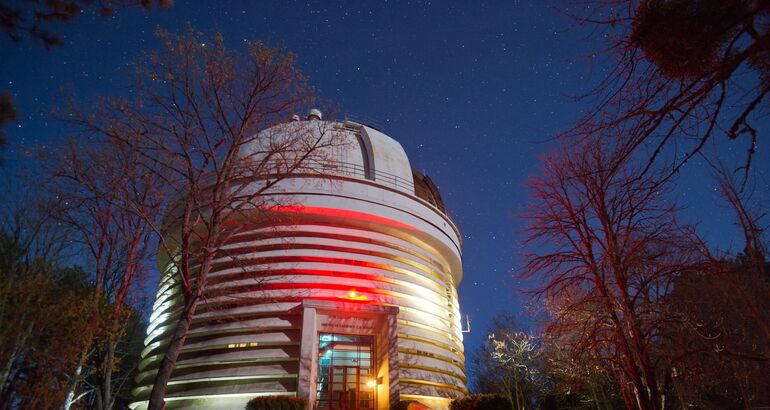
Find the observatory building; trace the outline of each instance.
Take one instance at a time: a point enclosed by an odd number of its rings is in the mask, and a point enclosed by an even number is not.
[[[328,129],[343,142],[326,159],[321,172],[296,173],[280,182],[280,187],[269,194],[285,204],[275,207],[276,223],[239,232],[228,245],[228,253],[239,255],[239,264],[216,261],[209,277],[209,289],[227,290],[229,299],[209,298],[200,303],[168,388],[166,400],[168,409],[189,408],[241,409],[253,397],[282,395],[308,399],[310,409],[388,409],[399,400],[416,400],[434,409],[448,409],[450,400],[467,394],[457,287],[462,277],[460,232],[447,214],[438,189],[427,176],[413,169],[401,144],[374,128],[350,121],[338,122],[323,121],[315,109],[306,120],[288,122],[258,134]],[[174,311],[180,296],[169,271],[161,279],[136,380],[134,409],[146,409],[152,382],[175,324]],[[259,137],[252,146],[241,150],[259,149]]]

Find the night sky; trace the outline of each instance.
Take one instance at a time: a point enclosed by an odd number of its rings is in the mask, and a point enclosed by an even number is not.
[[[29,40],[17,45],[0,39],[0,90],[11,90],[22,120],[6,128],[9,140],[2,173],[8,176],[36,166],[25,153],[41,146],[55,154],[55,145],[66,137],[65,127],[49,118],[60,86],[73,90],[79,102],[86,106],[96,97],[130,94],[127,64],[142,50],[158,47],[153,32],[157,26],[178,33],[188,25],[206,33],[222,31],[228,44],[236,48],[243,39],[260,39],[296,52],[300,66],[325,97],[340,103],[342,112],[370,119],[403,145],[414,168],[424,171],[436,182],[464,239],[464,279],[459,289],[462,312],[471,316],[472,332],[466,336],[466,350],[475,349],[483,340],[492,315],[503,310],[514,311],[524,325],[533,325],[525,310],[513,275],[519,265],[520,215],[528,200],[522,181],[538,171],[537,159],[553,142],[554,133],[568,128],[589,106],[572,98],[587,91],[602,78],[604,65],[589,57],[604,46],[603,35],[575,25],[573,20],[539,0],[488,2],[268,2],[234,1],[188,2],[177,0],[170,10],[125,9],[104,20],[91,11],[60,27],[66,43],[49,51]],[[720,203],[702,159],[693,160],[677,180],[676,195],[684,207],[684,219],[697,223],[708,242],[721,249],[740,250],[741,244],[729,213]],[[753,170],[760,190],[767,194],[769,172],[768,150],[760,145]],[[745,143],[719,143],[708,151],[718,150],[723,158],[738,160],[746,153]],[[761,137],[770,124],[766,118],[757,124]]]

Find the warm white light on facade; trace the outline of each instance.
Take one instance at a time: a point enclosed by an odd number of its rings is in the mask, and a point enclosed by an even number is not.
[[[318,112],[307,121],[296,121],[263,131],[267,135],[297,132],[324,132],[343,141],[328,152],[321,172],[307,172],[287,178],[269,193],[277,202],[287,203],[272,210],[282,223],[270,226],[255,224],[253,230],[237,234],[227,250],[241,261],[237,268],[218,260],[210,275],[211,289],[225,295],[205,299],[199,306],[169,387],[167,401],[169,408],[242,408],[248,399],[261,395],[288,395],[308,398],[316,409],[335,404],[335,385],[359,386],[343,397],[363,409],[388,409],[391,399],[417,398],[434,409],[446,408],[451,398],[466,395],[464,358],[457,287],[462,277],[460,233],[447,215],[437,189],[427,176],[413,170],[400,144],[377,130],[351,122],[324,122]],[[173,263],[161,280],[139,368],[134,408],[144,408],[154,375],[174,326],[180,296],[174,282]],[[259,137],[252,146],[243,147],[242,156],[260,151]]]

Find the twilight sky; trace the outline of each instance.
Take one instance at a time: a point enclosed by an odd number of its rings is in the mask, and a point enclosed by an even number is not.
[[[177,1],[170,10],[123,9],[107,20],[88,12],[60,28],[66,43],[49,51],[28,40],[16,46],[0,39],[0,90],[12,91],[22,120],[6,129],[9,139],[2,179],[33,164],[24,153],[33,147],[44,145],[49,151],[67,135],[62,125],[48,119],[58,88],[71,88],[85,106],[97,95],[118,96],[130,93],[125,65],[141,51],[158,46],[152,32],[159,26],[173,32],[182,32],[189,22],[195,29],[209,33],[220,30],[231,47],[243,39],[258,39],[286,47],[297,54],[299,63],[323,96],[341,103],[342,112],[370,119],[403,145],[414,168],[425,171],[435,181],[464,237],[464,279],[459,289],[462,312],[471,316],[472,332],[466,335],[466,351],[482,344],[491,316],[506,309],[517,313],[522,323],[529,324],[513,274],[519,265],[520,214],[528,201],[522,182],[537,171],[537,157],[547,149],[555,132],[568,128],[587,107],[571,97],[585,92],[603,76],[602,64],[593,62],[590,55],[604,46],[601,34],[592,34],[541,0],[415,2],[411,1],[386,2],[200,1]],[[702,159],[695,159],[677,180],[676,195],[685,209],[683,214],[688,221],[699,222],[700,230],[711,244],[722,249],[741,248],[730,214],[720,203]],[[767,198],[770,169],[768,150],[760,145],[754,167],[761,194]],[[740,158],[746,151],[745,143],[719,143],[712,149],[729,159]],[[760,137],[770,124],[766,118],[759,125]]]

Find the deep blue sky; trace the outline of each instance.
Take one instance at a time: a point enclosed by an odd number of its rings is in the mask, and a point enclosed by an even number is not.
[[[347,2],[235,1],[187,2],[178,0],[171,10],[126,9],[105,20],[88,12],[62,28],[66,43],[47,52],[39,44],[28,41],[16,46],[0,39],[0,88],[12,91],[22,118],[19,124],[7,128],[10,143],[4,154],[8,161],[2,173],[13,174],[31,162],[22,154],[31,147],[45,145],[49,150],[66,135],[61,126],[48,118],[58,87],[73,88],[84,105],[98,95],[125,95],[128,91],[125,65],[142,50],[158,46],[152,34],[158,26],[177,33],[188,25],[205,32],[221,31],[232,46],[244,39],[259,39],[294,50],[302,67],[324,96],[340,103],[344,112],[370,118],[403,145],[414,167],[427,172],[440,188],[449,209],[464,235],[464,279],[460,287],[461,309],[472,317],[472,332],[466,336],[466,350],[475,349],[483,340],[492,315],[503,310],[514,311],[527,323],[512,274],[518,265],[521,222],[516,219],[528,200],[522,182],[537,171],[537,157],[546,150],[554,133],[568,127],[587,108],[569,97],[588,91],[602,76],[601,64],[591,63],[590,54],[604,46],[601,35],[591,35],[541,0],[429,2]],[[696,159],[678,180],[677,196],[682,200],[687,220],[701,222],[700,229],[712,244],[724,249],[741,246],[729,214],[719,203],[707,169]],[[760,147],[755,164],[762,187],[767,189],[768,151]],[[735,156],[745,153],[744,145],[727,144],[723,151]],[[766,119],[759,127],[760,133],[768,128]]]

